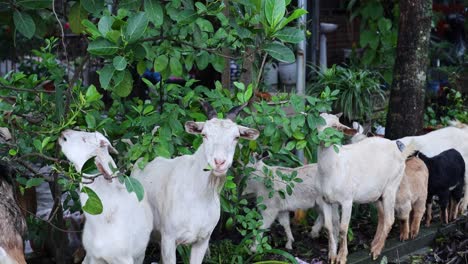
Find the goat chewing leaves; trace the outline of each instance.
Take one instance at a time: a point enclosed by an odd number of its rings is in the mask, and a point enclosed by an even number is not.
[[[211,164],[207,164],[207,167],[204,168],[203,171],[211,171],[214,169],[209,165]]]
[[[83,173],[81,174],[95,175],[99,174],[99,171],[96,165],[95,161],[95,157],[91,157],[93,158],[88,159],[83,166],[81,172]]]

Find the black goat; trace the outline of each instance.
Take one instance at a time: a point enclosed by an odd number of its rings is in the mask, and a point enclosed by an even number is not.
[[[420,152],[416,152],[416,156],[423,160],[429,170],[428,193],[426,205],[427,205],[427,209],[426,226],[430,225],[430,222],[432,218],[432,200],[434,195],[438,196],[439,200],[438,201],[441,211],[441,216],[442,222],[448,223],[450,217],[450,221],[454,220],[457,216],[458,212],[458,205],[463,196],[465,165],[462,155],[456,149],[450,149],[430,158]],[[447,213],[447,207],[450,201],[449,213]]]
[[[26,222],[22,214],[20,209],[15,200],[13,184],[11,171],[8,165],[0,162],[0,263],[5,264],[15,263],[20,264],[26,264],[23,251],[23,241],[22,237],[26,234]]]

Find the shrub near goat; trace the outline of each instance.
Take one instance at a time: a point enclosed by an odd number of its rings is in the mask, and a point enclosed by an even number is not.
[[[107,138],[97,131],[93,133],[69,130],[65,130],[59,138],[59,143],[65,156],[72,162],[77,171],[81,171],[84,164],[92,157],[96,157],[95,162],[101,174],[94,178],[91,183],[85,183],[86,179],[82,178],[81,189],[85,186],[92,189],[102,201],[103,209],[102,213],[95,215],[90,214],[85,211],[86,220],[83,232],[83,245],[87,253],[83,264],[100,263],[127,264],[131,263],[142,264],[152,228],[152,213],[145,194],[142,201],[138,201],[136,195],[127,191],[125,186],[116,179],[112,179],[113,172],[110,166],[117,167],[108,151],[116,152]],[[83,206],[88,199],[88,194],[80,193],[80,200]]]
[[[277,218],[285,230],[287,237],[287,242],[285,246],[288,249],[292,249],[292,243],[294,239],[290,226],[289,212],[299,209],[307,209],[316,207],[319,211],[319,215],[314,225],[310,234],[314,238],[318,237],[323,225],[323,216],[320,207],[323,203],[320,193],[320,187],[317,181],[317,175],[318,169],[317,164],[310,164],[296,168],[291,168],[275,166],[268,166],[263,161],[259,161],[253,165],[254,170],[248,178],[246,187],[243,194],[248,194],[252,193],[259,197],[264,197],[263,203],[267,208],[261,212],[263,223],[260,229],[268,229]],[[297,178],[303,180],[295,185],[293,193],[282,198],[276,195],[270,198],[269,195],[270,190],[266,189],[263,179],[270,174],[275,177],[278,171],[284,174],[288,174],[297,173]],[[286,183],[279,180],[273,180],[273,189],[276,191],[286,189]],[[334,211],[333,219],[337,222],[333,224],[338,226],[338,211]],[[255,244],[252,249],[254,250]]]

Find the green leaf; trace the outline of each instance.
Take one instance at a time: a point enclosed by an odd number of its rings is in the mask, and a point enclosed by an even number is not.
[[[70,9],[68,18],[71,31],[76,34],[78,34],[82,33],[85,29],[81,22],[82,20],[87,18],[88,14],[85,9],[83,9],[81,5],[79,3],[75,3]]]
[[[81,0],[80,2],[84,9],[86,9],[88,12],[96,14],[97,13],[104,9],[104,0]]]
[[[120,31],[115,30],[111,30],[107,32],[105,36],[106,38],[114,43],[118,43],[119,40],[121,36]]]
[[[86,193],[88,195],[88,199],[86,201],[84,206],[82,206],[82,209],[86,212],[92,215],[96,215],[101,214],[103,210],[103,206],[101,201],[100,199],[94,191],[90,188],[86,186],[83,186],[81,190],[82,193]]]
[[[301,140],[297,142],[296,147],[298,150],[303,149],[306,147],[307,143],[307,141],[303,140]]]
[[[278,42],[274,42],[266,45],[263,48],[267,53],[275,59],[279,61],[284,62],[291,63],[295,61],[295,56],[291,49]]]
[[[302,16],[303,15],[309,13],[306,10],[302,9],[295,9],[291,15],[285,19],[281,20],[279,28],[283,28],[292,21]]]
[[[96,121],[95,117],[91,113],[87,113],[85,117],[85,122],[86,120],[87,126],[88,128],[93,129],[96,127]]]
[[[42,149],[44,149],[50,141],[51,138],[49,137],[45,137],[47,138],[44,138],[41,144]]]
[[[22,7],[30,9],[48,8],[50,7],[51,9],[52,0],[17,0],[16,3],[17,4]]]
[[[44,178],[30,178],[32,179],[28,179],[28,181],[27,181],[25,186],[26,190],[28,188],[35,187],[40,185],[44,182],[45,182]]]
[[[205,51],[204,50],[199,52],[196,62],[197,65],[199,70],[203,70],[208,66],[209,62],[210,55]]]
[[[372,49],[376,49],[378,45],[379,41],[379,37],[376,33],[369,30],[364,30],[360,35],[360,44],[363,48],[367,46],[368,44]]]
[[[222,57],[218,55],[214,54],[212,54],[211,58],[211,62],[213,67],[217,72],[222,73],[224,68],[225,63],[225,59]]]
[[[145,10],[150,21],[157,27],[161,26],[163,23],[163,18],[164,18],[163,14],[163,10],[161,5],[158,0],[144,0],[144,4]]]
[[[87,19],[83,20],[82,19],[81,23],[84,27],[85,26],[86,31],[94,38],[101,36],[101,34],[97,28],[95,24],[94,24],[90,21]]]
[[[97,90],[95,86],[94,85],[90,85],[87,90],[86,93],[86,102],[89,103],[99,100],[102,96]]]
[[[157,72],[163,72],[167,67],[169,60],[167,56],[165,55],[160,55],[155,59],[154,66],[154,70]]]
[[[264,13],[269,25],[272,27],[270,28],[275,28],[276,26],[284,16],[286,10],[285,1],[283,0],[266,0],[264,8]]]
[[[98,25],[98,29],[103,36],[106,36],[108,32],[112,30],[112,25],[115,19],[109,16],[103,16],[99,21]]]
[[[136,178],[126,176],[122,178],[124,178],[124,181],[127,191],[130,193],[134,192],[136,195],[138,200],[140,201],[143,199],[144,195],[144,189],[142,185]]]
[[[113,64],[116,70],[121,71],[125,69],[127,65],[127,62],[125,58],[121,56],[115,56],[113,60]]]
[[[174,58],[176,57],[171,57],[170,59],[170,63],[169,63],[172,76],[174,76],[178,77],[182,76],[182,66],[179,60],[180,59]]]
[[[16,10],[13,15],[14,24],[17,30],[28,39],[31,39],[35,32],[36,28],[35,24],[32,18],[29,14]]]
[[[91,157],[93,158],[88,159],[82,167],[81,172],[83,174],[93,175],[97,175],[100,173],[95,163],[95,157]]]
[[[99,74],[99,80],[102,88],[104,89],[108,89],[111,80],[114,74],[115,70],[114,66],[109,64],[107,65],[106,65],[98,72]]]
[[[42,142],[38,139],[37,138],[33,140],[33,144],[36,149],[41,152],[42,152]]]
[[[147,27],[149,22],[144,12],[140,12],[132,16],[128,19],[127,24],[124,30],[124,35],[126,40],[130,43],[134,42],[140,39],[146,30]]]
[[[385,33],[389,31],[391,29],[392,25],[392,21],[386,18],[383,17],[378,20],[378,27],[381,32],[381,33]]]
[[[298,43],[305,39],[305,35],[304,31],[297,28],[290,27],[286,27],[274,34],[274,36],[281,40],[285,42],[294,43]]]
[[[127,68],[124,72],[124,77],[123,79],[114,89],[115,94],[121,97],[125,97],[129,95],[132,90],[133,86],[133,79],[131,73],[130,73]]]
[[[87,50],[90,53],[94,55],[112,55],[116,53],[118,51],[119,47],[115,44],[105,39],[100,38],[96,40],[89,43]]]
[[[210,21],[207,20],[202,18],[198,18],[196,21],[196,23],[199,27],[201,31],[208,32],[214,32],[214,30],[213,26]]]

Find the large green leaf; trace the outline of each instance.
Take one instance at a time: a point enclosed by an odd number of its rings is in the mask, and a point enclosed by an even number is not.
[[[392,25],[392,21],[388,19],[383,17],[378,20],[378,27],[381,32],[384,33],[388,32],[391,29]]]
[[[109,16],[103,16],[99,21],[98,25],[98,29],[103,36],[106,36],[107,33],[112,30],[112,25],[115,19]]]
[[[264,13],[269,25],[272,27],[270,28],[275,28],[276,26],[284,16],[286,10],[285,1],[283,0],[266,0],[264,8]]]
[[[130,43],[139,40],[144,33],[149,23],[145,13],[143,12],[139,12],[128,19],[124,32],[125,39]]]
[[[81,190],[82,193],[86,193],[88,196],[88,198],[85,203],[82,207],[84,211],[92,215],[96,215],[101,214],[103,210],[103,206],[101,201],[97,194],[90,188],[86,186],[83,186]]]
[[[97,28],[95,24],[87,19],[85,19],[81,21],[81,23],[85,28],[85,29],[94,39],[99,37],[101,34]]]
[[[96,14],[97,13],[104,9],[105,5],[104,6],[105,2],[104,0],[81,0],[80,2],[84,9],[86,9],[88,12]]]
[[[196,23],[200,29],[201,31],[208,32],[214,32],[214,30],[213,26],[210,21],[207,20],[202,18],[198,18],[196,21]]]
[[[160,55],[155,59],[154,66],[154,70],[157,72],[161,72],[165,70],[167,68],[169,60],[167,56],[165,55]]]
[[[104,89],[108,89],[110,84],[110,82],[114,74],[115,70],[114,66],[109,64],[106,64],[99,72],[99,80],[102,88]]]
[[[16,10],[13,15],[14,23],[17,30],[23,35],[27,38],[30,39],[34,35],[36,28],[35,24],[31,16],[28,14],[24,12],[20,12]]]
[[[148,19],[157,27],[161,26],[163,23],[163,10],[161,5],[158,0],[144,0],[144,4],[145,10],[147,14]]]
[[[114,90],[115,94],[121,97],[125,97],[129,95],[132,90],[133,86],[133,79],[131,73],[130,73],[127,68],[124,72],[124,77],[122,81],[117,85],[114,88]]]
[[[285,19],[281,20],[279,28],[281,28],[280,29],[284,27],[292,21],[298,18],[303,15],[309,13],[306,10],[302,9],[297,9],[293,11],[293,12],[290,16]]]
[[[305,34],[303,30],[296,28],[290,27],[286,27],[276,33],[274,36],[281,40],[285,42],[294,43],[298,43],[305,39]]]
[[[368,45],[373,49],[375,49],[378,47],[379,39],[379,35],[369,30],[364,30],[360,35],[360,46],[364,48],[365,47]]]
[[[142,185],[136,178],[124,176],[123,178],[127,191],[130,193],[134,192],[136,195],[138,200],[140,201],[143,199],[144,195],[144,189]]]
[[[291,49],[278,42],[276,42],[265,45],[263,49],[271,56],[275,59],[279,61],[284,62],[291,63],[295,61],[295,56]]]
[[[113,64],[116,70],[121,71],[125,69],[127,65],[127,61],[124,57],[120,56],[115,56],[113,60]]]
[[[169,64],[171,72],[171,75],[174,76],[178,77],[182,76],[182,66],[179,60],[180,59],[174,58],[176,57],[171,57],[170,60]]]
[[[18,5],[25,8],[34,9],[43,8],[47,8],[51,7],[52,1],[53,0],[17,0],[16,3]]]
[[[71,29],[73,33],[78,34],[82,33],[85,29],[84,25],[82,25],[81,21],[87,18],[88,14],[84,8],[78,3],[75,3],[70,9],[69,15],[68,17],[70,28]]]
[[[105,39],[100,38],[96,40],[89,43],[87,50],[90,53],[94,55],[110,55],[114,54],[118,51],[119,47],[115,44]]]

